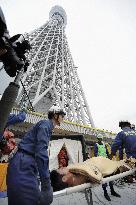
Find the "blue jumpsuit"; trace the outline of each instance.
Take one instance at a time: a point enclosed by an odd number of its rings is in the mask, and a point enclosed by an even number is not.
[[[23,122],[26,118],[26,112],[22,111],[20,113],[16,115],[14,114],[10,114],[7,121],[6,127],[11,126],[9,125],[14,125],[14,124]]]
[[[112,145],[111,150],[112,154],[114,154],[115,155],[117,150],[123,148],[121,149],[125,148],[125,153],[126,151],[127,158],[134,157],[132,158],[136,158],[136,131],[128,127],[124,127],[126,128],[122,128],[122,131],[118,133],[115,139],[113,144]]]
[[[5,128],[6,128],[11,125],[15,125],[14,124],[23,122],[26,118],[26,112],[22,111],[20,113],[16,115],[14,114],[10,114],[7,121]],[[4,136],[0,136],[0,141],[3,137]]]
[[[38,180],[37,178],[39,173],[39,175],[41,180],[43,179],[49,182],[50,178],[49,170],[48,166],[49,162],[47,148],[48,150],[48,145],[50,138],[52,134],[53,127],[53,123],[52,120],[43,120],[39,122],[32,128],[27,132],[22,140],[18,146],[18,150],[14,157],[11,160],[9,164],[7,176],[7,185],[8,201],[8,205],[37,205],[40,197],[40,193]],[[51,185],[49,184],[48,190],[52,189],[51,188]],[[45,204],[46,205],[46,201]]]
[[[26,118],[26,112],[22,111],[17,115],[13,114],[11,114],[9,115],[6,126],[4,127],[7,128],[9,126],[14,124],[23,122]],[[1,139],[1,138],[4,136],[0,136],[0,141]],[[4,192],[4,193],[6,197],[6,192]]]

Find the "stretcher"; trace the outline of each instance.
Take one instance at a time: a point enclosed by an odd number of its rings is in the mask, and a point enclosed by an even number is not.
[[[100,185],[100,184],[93,184],[88,183],[84,184],[68,188],[65,189],[60,191],[54,192],[54,195],[53,193],[54,198],[53,205],[59,204],[57,205],[63,204],[62,200],[61,199],[63,198],[65,202],[65,204],[71,205],[76,204],[82,204],[93,205],[93,203],[92,190],[96,187]],[[78,140],[82,146],[82,148],[80,151],[84,156],[82,160],[86,160],[85,148],[85,144],[83,136],[75,135],[77,136],[70,135],[72,136],[53,136],[50,143],[51,143],[49,149],[50,162],[51,163],[53,159],[55,162],[55,157],[53,157],[53,154],[51,154],[53,147],[52,147],[54,139],[55,140],[61,140],[65,142],[66,144],[66,140],[69,139],[73,140],[74,143],[74,140]],[[101,185],[104,183],[108,183],[108,182],[123,178],[124,177],[132,174],[135,173],[136,169],[131,169],[133,170],[128,171],[108,177],[102,179],[101,183]],[[84,195],[84,201],[82,202],[79,201],[78,194],[80,194]],[[75,198],[75,199],[77,203],[74,202],[74,203],[71,202],[71,198]],[[73,155],[77,155],[74,152],[74,150],[77,152],[77,149],[74,149],[73,149],[73,152],[71,152]],[[56,162],[56,165],[54,164],[56,167],[52,166],[55,168],[58,168]],[[50,163],[50,169],[52,170],[52,167]],[[60,145],[59,150],[62,147]],[[59,151],[58,149],[57,153],[59,153]],[[73,143],[74,144],[73,142],[71,145],[71,147]],[[71,196],[73,197],[68,197]],[[77,162],[79,162],[78,160]],[[77,198],[76,196],[77,194]],[[75,161],[74,162],[75,164]]]
[[[54,200],[58,198],[59,197],[65,196],[71,194],[79,192],[84,192],[87,205],[93,205],[92,190],[95,186],[98,186],[98,184],[93,185],[89,183],[85,183],[85,184],[80,185],[64,189],[65,190],[58,191],[53,193],[53,196]],[[131,175],[135,173],[136,172],[136,168],[133,169],[119,174],[118,174],[108,177],[102,179],[101,184],[101,185],[107,183],[111,181],[116,181],[114,180],[120,179],[129,175]]]
[[[72,154],[76,156],[77,157],[73,158],[71,156],[71,160],[77,160],[77,162],[80,162],[82,160],[86,160],[85,147],[85,143],[84,139],[82,135],[61,136],[60,136],[53,135],[50,143],[48,153],[49,151],[49,156],[53,161],[53,156],[51,153],[53,149],[56,149],[56,147],[52,147],[53,144],[54,146],[54,142],[52,141],[60,139],[62,143],[61,143],[63,146],[64,142],[67,146],[67,141],[68,139],[68,144],[71,146],[75,144],[76,147],[77,145],[77,149],[72,149],[73,150]],[[93,204],[92,191],[98,184],[94,185],[90,184],[91,183],[88,183],[84,184],[69,188],[62,190],[63,191],[54,192],[54,200],[53,205],[56,199],[57,200],[62,197],[66,197],[69,195],[77,194],[80,193],[84,194],[84,197],[86,201],[86,204],[91,205]],[[102,179],[101,184],[103,183],[107,183],[107,182],[116,180],[129,175],[133,174],[136,170],[136,169],[132,169],[132,170],[119,174],[113,176],[107,177]],[[0,186],[5,188],[3,189],[4,188],[0,189],[4,191],[6,187],[5,178],[6,173],[4,170],[8,169],[7,168],[7,164],[5,162],[2,166],[2,163],[1,166],[3,170],[1,173],[0,178],[1,178],[2,186]],[[73,205],[73,203],[67,202],[67,204],[72,205]],[[57,202],[58,205],[61,205],[62,203]],[[60,145],[59,150],[61,147]],[[77,143],[75,142],[76,140],[77,142]],[[59,152],[59,151],[60,150],[56,151]],[[83,204],[81,203],[79,203],[79,204]],[[75,150],[75,152],[73,151]],[[55,151],[54,153],[56,153]],[[81,156],[82,154],[82,158]],[[77,203],[78,205],[78,201]],[[57,166],[57,163],[56,164]]]

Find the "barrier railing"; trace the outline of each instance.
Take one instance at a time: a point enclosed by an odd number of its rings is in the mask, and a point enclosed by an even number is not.
[[[116,134],[112,132],[109,132],[109,131],[97,128],[94,128],[88,125],[82,125],[72,122],[65,120],[64,121],[59,128],[58,126],[57,129],[58,130],[64,130],[66,132],[78,133],[90,136],[95,136],[100,133],[103,134],[107,138],[114,139]],[[36,113],[28,110],[27,115],[25,122],[30,124],[34,124],[41,120],[46,119],[47,119],[47,115],[40,113]],[[19,130],[23,132],[27,131],[25,127],[17,125],[13,126],[15,130]],[[16,108],[13,108],[12,112],[15,114],[18,114],[20,110]]]

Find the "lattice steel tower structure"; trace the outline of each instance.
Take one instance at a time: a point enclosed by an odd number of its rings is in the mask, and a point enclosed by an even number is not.
[[[67,22],[67,17],[65,12],[63,8],[59,6],[54,6],[51,10],[49,14],[49,21],[39,28],[28,34],[28,37],[32,46],[32,49],[29,54],[28,57],[30,61],[30,64],[27,71],[24,75],[22,80],[31,102],[37,112],[47,113],[48,109],[54,104],[58,105],[66,110],[67,114],[67,120],[83,125],[90,125],[94,127],[93,119],[92,119],[90,111],[77,73],[77,69],[74,63],[68,44],[67,38],[65,34],[65,29]],[[19,103],[28,102],[27,98],[24,91],[21,86],[20,92],[18,98]]]

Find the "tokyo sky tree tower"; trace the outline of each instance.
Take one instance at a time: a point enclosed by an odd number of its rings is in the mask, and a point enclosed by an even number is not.
[[[30,100],[36,112],[47,113],[48,109],[53,105],[58,105],[62,108],[64,108],[67,114],[67,120],[83,125],[90,125],[94,128],[94,125],[81,84],[81,83],[78,77],[77,70],[73,61],[68,44],[67,38],[65,34],[65,29],[67,22],[67,17],[65,12],[63,8],[59,6],[54,6],[51,10],[49,14],[49,21],[45,24],[39,28],[35,30],[28,35],[32,48],[27,58],[31,61],[27,71],[24,75],[22,81],[26,90]],[[18,99],[20,104],[23,102],[29,102],[22,87],[19,94]]]

